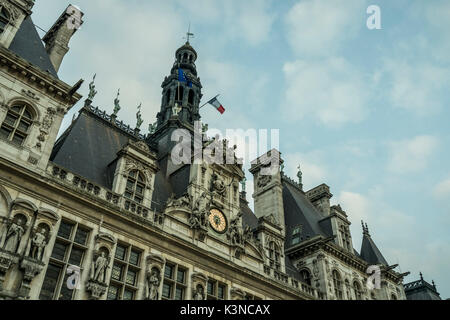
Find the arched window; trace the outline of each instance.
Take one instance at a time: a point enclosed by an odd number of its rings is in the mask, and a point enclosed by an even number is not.
[[[137,170],[131,170],[128,176],[125,193],[125,197],[126,197],[135,201],[139,203],[142,203],[144,195],[145,185],[145,179],[143,175]]]
[[[1,7],[0,12],[0,34],[3,33],[10,20],[10,16],[8,11],[5,8]]]
[[[273,241],[269,243],[269,254],[270,264],[272,268],[273,266],[276,270],[280,270],[281,266],[280,250],[277,244]]]
[[[354,295],[356,300],[362,300],[361,286],[360,285],[357,281],[354,281],[353,283],[353,287]]]
[[[170,103],[171,95],[171,91],[169,88],[166,93],[166,103],[168,104]]]
[[[194,104],[194,90],[190,89],[192,90],[189,90],[188,101],[189,104]]]
[[[183,62],[186,62],[187,58],[187,53],[184,53],[183,56]]]
[[[0,131],[0,138],[10,141],[17,145],[22,145],[28,134],[34,118],[33,113],[31,107],[25,104],[17,104],[19,105],[12,106],[7,113],[6,117],[1,126]]]
[[[300,276],[301,280],[310,286],[311,286],[311,275],[309,271],[310,270],[304,269],[300,271]]]
[[[182,102],[183,100],[184,92],[184,88],[183,86],[179,86],[177,89],[176,100]]]
[[[342,299],[343,297],[343,292],[341,276],[337,270],[333,270],[332,274],[334,287],[336,297],[339,299]]]

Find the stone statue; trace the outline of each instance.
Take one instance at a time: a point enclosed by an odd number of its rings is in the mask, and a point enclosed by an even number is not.
[[[148,129],[150,134],[154,134],[156,131],[157,126],[157,122],[153,123],[155,124],[149,124],[149,129]]]
[[[298,171],[297,176],[299,180],[299,184],[302,185],[302,173],[300,165],[298,167]]]
[[[202,133],[205,134],[206,134],[206,133],[208,130],[208,124],[204,124],[203,126],[202,124]]]
[[[246,184],[247,180],[244,176],[244,179],[240,182],[242,190],[242,192],[246,192]]]
[[[157,268],[153,268],[150,275],[147,280],[147,299],[150,300],[158,300],[159,296],[159,292],[160,280],[161,282],[159,271]]]
[[[224,196],[226,195],[226,188],[224,183],[217,174],[214,174],[213,177],[212,184],[212,188],[211,188],[214,193],[219,195]]]
[[[115,105],[113,113],[113,115],[117,116],[117,115],[121,108],[120,105],[119,94],[120,96],[120,89],[118,89],[117,96],[114,101],[114,105]]]
[[[38,232],[37,231],[31,241],[31,251],[30,256],[35,259],[40,260],[42,260],[43,253],[47,244],[47,239],[46,232],[45,228],[41,228]]]
[[[19,217],[16,222],[13,221],[7,231],[3,248],[7,251],[14,253],[17,253],[20,243],[21,240],[25,230],[22,226],[22,219]]]
[[[141,126],[143,122],[141,112],[142,102],[138,107],[138,113],[137,111],[136,116],[137,122],[136,127],[138,130]]]
[[[94,276],[93,280],[96,281],[103,283],[105,282],[105,277],[109,262],[109,259],[106,257],[105,252],[102,251],[95,261],[94,266]]]
[[[180,104],[176,103],[175,104],[172,109],[173,116],[178,116],[179,112],[183,109],[178,105]]]
[[[196,201],[193,207],[192,213],[189,222],[192,228],[197,228],[208,225],[207,224],[207,216],[209,209],[209,204],[206,193],[205,191]]]
[[[89,89],[88,100],[90,100],[92,101],[97,93],[96,89],[95,91],[95,86],[94,81],[95,83],[96,74],[95,74],[92,81],[89,85]]]
[[[198,284],[196,288],[196,290],[194,294],[194,300],[204,300],[204,290],[202,285]]]
[[[228,236],[231,241],[232,245],[237,246],[243,245],[244,243],[244,239],[242,229],[239,225],[239,221],[243,213],[239,212],[237,216],[233,219],[231,220],[229,228],[229,232]]]

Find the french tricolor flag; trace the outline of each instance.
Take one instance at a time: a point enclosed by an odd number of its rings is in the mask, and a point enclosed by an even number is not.
[[[212,104],[210,105],[214,106],[222,115],[225,111],[225,109],[219,101],[218,101],[217,97],[214,97],[213,99],[208,102],[208,104]]]

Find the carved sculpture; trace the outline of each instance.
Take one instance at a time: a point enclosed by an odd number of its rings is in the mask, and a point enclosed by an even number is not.
[[[160,270],[155,267],[153,267],[151,272],[147,279],[147,292],[146,296],[148,300],[158,300],[159,298],[159,288],[161,281]]]
[[[9,252],[16,253],[17,253],[19,246],[21,240],[25,230],[22,226],[22,218],[18,217],[17,222],[13,221],[7,230],[6,234],[5,241],[3,248],[4,249]]]
[[[206,192],[204,192],[196,201],[193,207],[191,216],[189,219],[189,223],[192,229],[193,228],[199,228],[206,227],[207,225],[207,216],[209,212],[210,203],[209,203]]]
[[[217,174],[213,174],[212,178],[211,187],[211,191],[212,191],[214,195],[226,196],[226,187],[224,183],[220,177]]]
[[[198,284],[194,293],[193,300],[204,300],[204,290],[202,285]]]
[[[228,237],[231,241],[232,246],[242,246],[246,243],[245,242],[243,234],[242,227],[239,226],[239,222],[242,215],[242,213],[238,213],[236,217],[231,220],[228,233]]]
[[[106,272],[109,266],[109,260],[104,251],[102,251],[100,255],[97,258],[94,263],[94,276],[92,280],[104,283],[106,278]]]
[[[35,259],[41,261],[45,248],[47,244],[47,233],[45,228],[41,227],[35,234],[33,238],[31,240],[31,247],[30,256]]]
[[[141,113],[142,102],[138,107],[138,112],[136,114],[137,123],[136,125],[136,129],[139,129],[141,126],[143,122],[142,116]]]
[[[95,86],[94,81],[95,83],[96,74],[95,74],[92,81],[89,85],[89,89],[88,100],[90,100],[92,101],[97,93],[96,89],[95,91]]]
[[[114,105],[115,105],[113,112],[113,115],[116,116],[117,116],[117,115],[121,108],[120,105],[119,94],[120,96],[120,89],[118,89],[117,95],[114,101]]]

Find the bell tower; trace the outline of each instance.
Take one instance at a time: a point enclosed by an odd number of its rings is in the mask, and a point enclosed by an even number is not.
[[[197,58],[197,53],[188,40],[183,46],[176,50],[175,57],[175,62],[171,70],[170,75],[165,78],[162,84],[162,96],[161,109],[157,116],[157,131],[168,124],[170,119],[175,118],[179,120],[182,124],[188,128],[193,128],[194,122],[200,119],[199,108],[199,104],[202,96],[201,91],[201,83],[197,73],[195,62]]]

